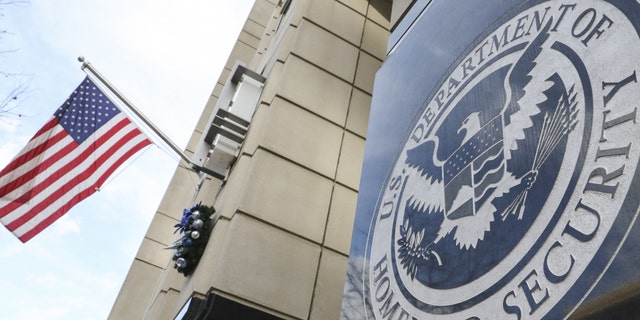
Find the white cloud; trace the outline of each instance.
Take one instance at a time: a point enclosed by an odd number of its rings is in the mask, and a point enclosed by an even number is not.
[[[25,278],[26,283],[32,285],[41,287],[41,290],[54,288],[58,287],[62,288],[62,282],[52,271],[47,271],[43,273],[33,274],[28,275],[26,279]]]
[[[52,227],[54,231],[58,236],[62,236],[66,235],[70,233],[76,233],[80,232],[81,219],[79,217],[71,215],[64,215],[53,224]]]
[[[21,150],[28,139],[23,139],[19,138],[15,139],[5,139],[2,141],[0,141],[0,166],[3,167],[10,162],[17,153]],[[23,142],[25,143],[20,143]]]
[[[18,127],[20,124],[20,118],[11,117],[8,117],[0,119],[0,132],[5,133],[11,134],[16,132]]]

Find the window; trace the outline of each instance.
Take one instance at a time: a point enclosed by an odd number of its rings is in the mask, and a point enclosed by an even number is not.
[[[264,312],[222,297],[210,292],[205,298],[198,298],[194,296],[188,301],[180,312],[174,320],[225,320],[232,319],[255,320],[280,320],[282,319]]]

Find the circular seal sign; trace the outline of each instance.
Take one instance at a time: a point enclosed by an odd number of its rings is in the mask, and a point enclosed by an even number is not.
[[[487,32],[443,79],[411,128],[378,200],[368,239],[368,261],[366,266],[368,297],[376,319],[519,319],[542,318],[559,305],[568,313],[582,301],[605,270],[636,218],[637,198],[626,194],[639,182],[634,180],[640,156],[640,129],[636,120],[637,104],[640,99],[639,69],[640,65],[640,42],[634,25],[621,9],[602,1],[550,1],[525,9]]]

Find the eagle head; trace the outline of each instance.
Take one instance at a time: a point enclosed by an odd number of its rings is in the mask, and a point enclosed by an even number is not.
[[[481,125],[479,116],[479,112],[473,112],[467,116],[462,122],[460,127],[457,132],[459,135],[464,129],[465,133],[465,136],[463,140],[463,144],[465,142],[474,135],[481,129]]]

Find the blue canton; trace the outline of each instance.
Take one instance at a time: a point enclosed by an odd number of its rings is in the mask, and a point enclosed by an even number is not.
[[[76,89],[59,109],[54,114],[59,123],[78,144],[81,144],[97,130],[121,111],[103,94],[103,92],[87,77]]]

